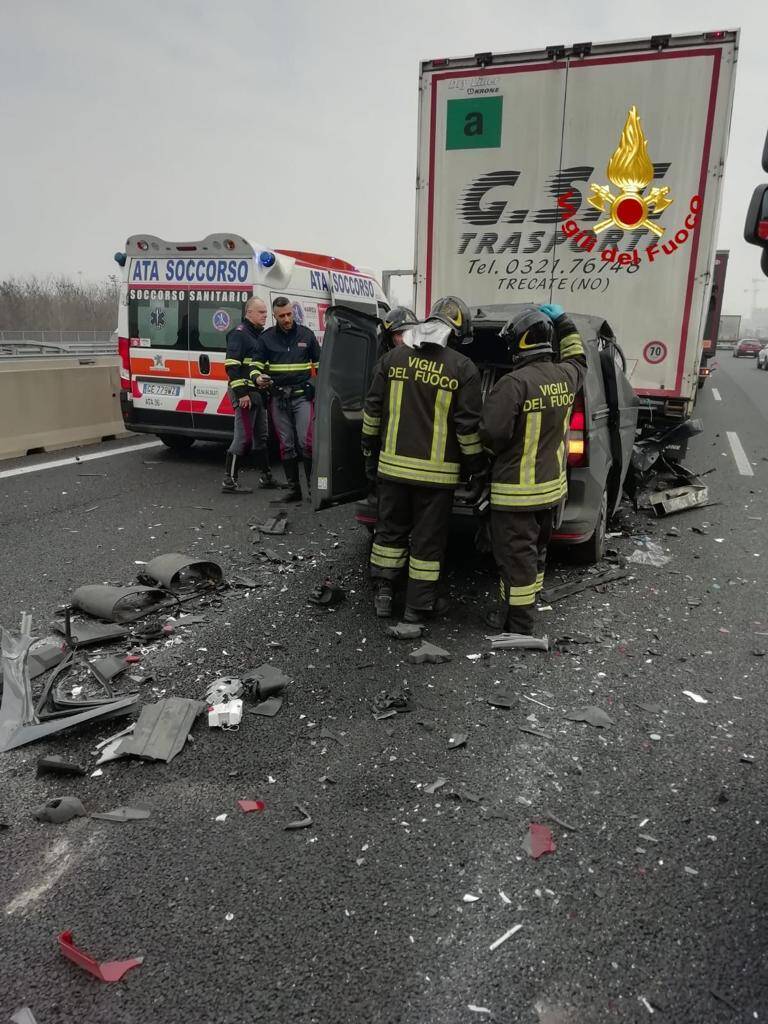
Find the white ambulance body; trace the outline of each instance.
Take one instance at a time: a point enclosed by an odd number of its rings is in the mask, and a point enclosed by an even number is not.
[[[336,303],[375,316],[389,305],[377,280],[344,261],[317,254],[255,246],[234,234],[213,234],[198,242],[168,242],[151,235],[134,235],[127,240],[125,252],[115,257],[125,267],[118,318],[119,354],[121,362],[121,409],[127,430],[158,435],[170,448],[186,448],[196,440],[228,441],[231,436],[233,412],[227,394],[227,378],[224,365],[227,333],[241,321],[245,303],[251,296],[262,298],[268,307],[267,327],[272,324],[272,301],[282,294],[291,300],[296,321],[313,330],[322,344],[326,310]]]

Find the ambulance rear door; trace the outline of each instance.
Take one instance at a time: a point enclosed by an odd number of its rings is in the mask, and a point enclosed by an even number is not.
[[[199,289],[192,293],[194,300],[190,304],[190,345],[191,407],[195,430],[198,436],[212,440],[230,438],[232,431],[232,420],[234,413],[228,395],[228,379],[225,367],[227,333],[241,322],[246,301],[252,295],[252,285],[227,285]],[[249,371],[244,367],[244,375]]]
[[[312,492],[314,508],[318,510],[364,497],[368,490],[361,448],[361,434],[364,403],[377,361],[378,337],[378,321],[376,317],[345,306],[331,306],[325,314],[325,330],[316,388],[313,451],[313,481]]]

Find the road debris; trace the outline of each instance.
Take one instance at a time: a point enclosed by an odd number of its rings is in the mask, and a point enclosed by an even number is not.
[[[514,696],[504,693],[498,693],[486,698],[486,702],[493,707],[504,709],[513,709],[516,705],[516,700]]]
[[[237,805],[243,813],[262,812],[265,810],[266,806],[265,802],[261,800],[255,800],[241,799],[237,801]]]
[[[420,647],[409,654],[408,659],[411,664],[439,664],[452,660],[451,654],[447,651],[428,642],[424,642]]]
[[[11,1018],[10,1017],[11,1024],[37,1024],[37,1021],[29,1007],[22,1007],[15,1011]]]
[[[545,854],[554,853],[556,849],[551,830],[546,826],[536,823],[530,823],[528,827],[528,832],[522,843],[523,850],[533,859],[538,859]]]
[[[168,594],[160,588],[141,585],[118,587],[101,584],[81,585],[73,594],[71,600],[71,607],[80,610],[93,617],[104,621],[123,624],[133,622],[157,611],[168,603]]]
[[[613,721],[607,713],[600,708],[595,706],[588,706],[581,709],[576,709],[568,712],[563,715],[564,719],[577,722],[584,722],[596,728],[604,728],[613,724]]]
[[[316,587],[307,598],[307,602],[320,606],[335,606],[343,602],[346,598],[346,592],[342,587],[335,585],[331,579],[327,578]]]
[[[455,749],[466,745],[468,738],[468,734],[464,733],[457,733],[448,738],[448,749]]]
[[[194,591],[220,585],[223,580],[222,567],[213,561],[201,560],[196,557],[178,553],[168,553],[157,556],[145,565],[138,578],[153,581],[172,591],[178,591],[189,588]]]
[[[422,624],[416,624],[400,622],[395,625],[387,627],[386,634],[397,639],[408,640],[413,640],[420,639],[424,634],[426,627]]]
[[[523,925],[518,923],[489,945],[489,951],[493,952],[501,945],[520,930],[522,929]]]
[[[474,1004],[468,1004],[468,1009],[472,1012],[487,1015],[491,1015],[491,1009]]]
[[[671,556],[666,555],[662,546],[646,537],[636,540],[638,547],[627,559],[628,563],[647,565],[658,568],[662,567],[671,561]]]
[[[71,931],[63,931],[58,937],[59,947],[62,954],[74,963],[103,982],[119,982],[127,972],[143,963],[143,957],[134,958],[120,961],[99,962],[92,956],[76,946]]]
[[[47,757],[42,757],[38,759],[36,771],[37,776],[47,773],[62,775],[78,775],[82,776],[86,775],[87,771],[83,766],[74,763],[65,761],[60,755],[52,755]]]
[[[578,827],[568,823],[549,811],[545,811],[541,816],[551,821],[568,831],[578,831]]]
[[[486,636],[486,639],[490,641],[492,649],[498,650],[507,649],[525,649],[540,650],[545,652],[549,652],[549,641],[547,636],[539,638],[522,634],[514,633],[503,633],[493,636]]]
[[[649,503],[656,516],[661,517],[680,512],[703,505],[707,505],[709,500],[709,490],[706,485],[698,483],[687,483],[685,485],[653,493],[648,496]]]
[[[375,698],[373,704],[373,709],[378,717],[383,713],[391,710],[399,713],[406,712],[411,710],[410,704],[411,694],[410,689],[407,682],[403,682],[399,690],[392,692],[384,690],[380,691]]]
[[[701,704],[708,704],[709,702],[707,699],[698,694],[688,690],[683,690],[682,693],[688,697],[696,703]]]
[[[220,677],[212,682],[208,687],[206,693],[206,699],[209,705],[214,705],[220,703],[226,698],[233,699],[241,697],[243,690],[243,684],[241,680],[233,677]]]
[[[549,740],[553,740],[554,736],[552,735],[532,727],[524,726],[518,726],[518,730],[524,733],[528,734]]]
[[[462,899],[464,903],[473,903],[479,901],[480,897],[470,893],[464,895]]]
[[[32,815],[36,820],[50,824],[60,824],[65,823],[76,817],[86,817],[87,813],[81,801],[74,797],[66,796],[51,799],[31,811]]]
[[[233,699],[225,698],[222,702],[209,706],[207,710],[208,718],[208,724],[210,728],[220,728],[225,731],[236,731],[239,727],[242,720],[243,710],[243,701],[239,699]]]
[[[127,756],[135,756],[145,760],[155,760],[169,762],[184,748],[194,721],[204,708],[205,703],[185,698],[171,697],[143,707],[132,734],[121,740],[113,754],[112,759]]]
[[[320,738],[332,741],[340,745],[342,742],[339,736],[334,732],[328,728],[324,726],[318,734]]]
[[[272,696],[277,696],[281,694],[290,682],[290,677],[275,666],[269,663],[265,663],[248,671],[240,677],[242,682],[246,687],[251,698],[256,701],[263,701]]]
[[[146,820],[151,816],[151,812],[148,808],[142,807],[120,806],[110,811],[90,814],[90,818],[112,822],[125,823],[131,821]]]
[[[529,701],[550,711],[554,711],[553,707],[525,694],[520,694],[524,699]]]
[[[290,822],[284,826],[284,830],[297,830],[307,828],[312,826],[313,820],[305,806],[299,804],[295,804],[295,809],[303,816],[301,819]]]
[[[249,714],[252,714],[265,717],[275,717],[281,709],[283,704],[283,697],[271,697],[266,700],[261,702],[254,707],[248,709]]]
[[[256,530],[265,535],[278,536],[285,534],[288,524],[287,511],[281,510],[274,516],[269,518],[263,523],[254,525],[251,529]]]
[[[625,578],[630,574],[626,571],[612,569],[586,577],[574,582],[542,590],[540,596],[542,601],[550,604],[574,595],[588,589],[617,581]]]

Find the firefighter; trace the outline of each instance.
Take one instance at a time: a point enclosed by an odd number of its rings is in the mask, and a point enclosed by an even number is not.
[[[288,297],[280,296],[273,301],[274,325],[259,336],[250,376],[257,382],[266,379],[269,386],[269,411],[279,443],[280,455],[289,489],[283,501],[300,502],[302,498],[299,467],[299,457],[303,461],[308,488],[311,480],[313,405],[315,389],[313,381],[320,357],[320,349],[316,336],[309,328],[295,322],[293,308]]]
[[[480,428],[482,443],[492,457],[490,500],[492,549],[500,576],[499,602],[486,619],[494,629],[532,635],[534,621],[533,610],[543,583],[546,556],[556,510],[567,495],[566,460],[567,434],[571,408],[587,371],[582,339],[560,305],[549,304],[524,308],[509,321],[499,334],[507,343],[512,369],[496,383],[485,402]]]
[[[234,412],[233,438],[226,455],[224,480],[221,487],[224,493],[252,493],[251,489],[243,486],[238,482],[239,464],[242,457],[253,451],[257,464],[263,471],[258,485],[263,488],[272,488],[276,486],[271,470],[267,446],[268,426],[265,399],[260,391],[264,385],[250,376],[257,340],[264,328],[268,309],[262,299],[250,298],[246,304],[242,322],[227,334],[225,369],[229,384],[228,393]]]
[[[409,308],[402,306],[395,306],[383,315],[380,336],[379,356],[385,354],[403,343],[405,329],[410,326],[415,326],[418,322],[416,316]]]
[[[452,296],[436,301],[426,322],[405,331],[405,344],[393,348],[378,362],[364,409],[362,435],[364,457],[378,457],[378,519],[370,560],[370,572],[376,588],[375,605],[377,616],[384,618],[392,614],[393,584],[408,564],[405,622],[415,622],[445,610],[447,603],[436,595],[444,558],[454,493],[460,479],[462,463],[470,478],[481,473],[486,463],[478,432],[481,403],[480,375],[471,360],[449,346],[471,337],[471,315],[463,301]]]

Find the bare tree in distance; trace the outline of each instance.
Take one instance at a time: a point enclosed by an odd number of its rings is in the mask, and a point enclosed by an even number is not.
[[[112,330],[116,329],[120,282],[115,274],[100,281],[83,281],[64,276],[10,278],[0,282],[0,330],[27,330],[31,331],[52,330]]]

